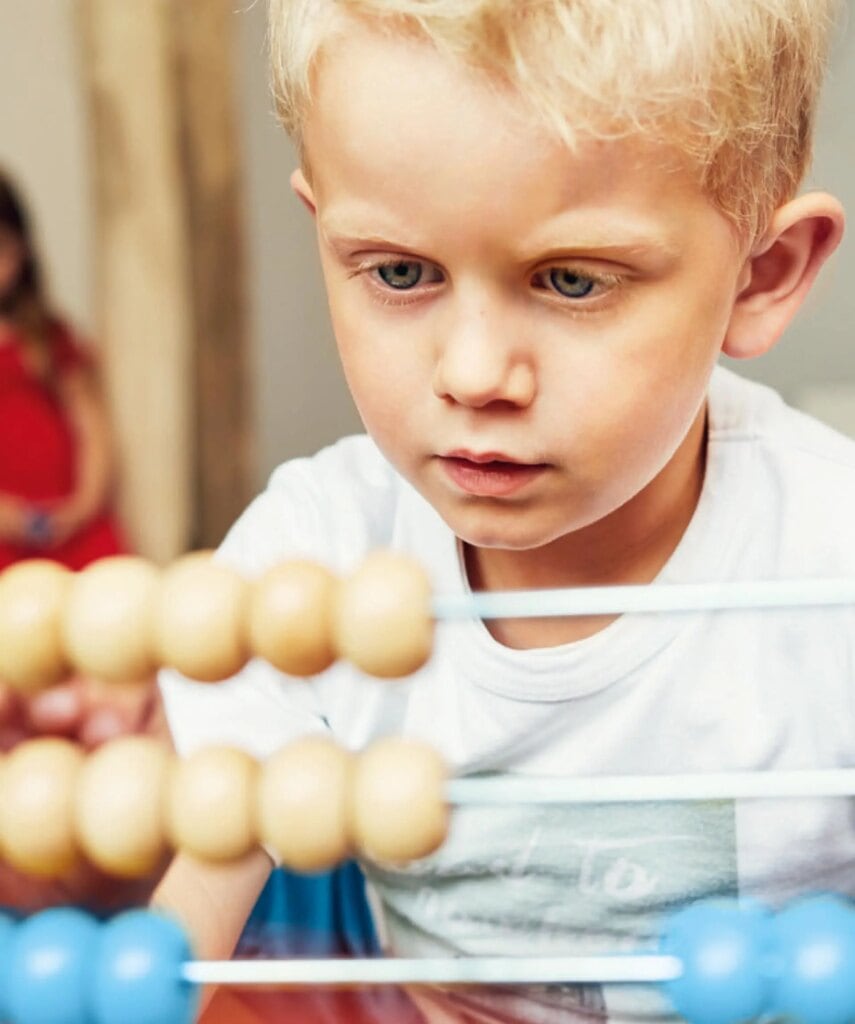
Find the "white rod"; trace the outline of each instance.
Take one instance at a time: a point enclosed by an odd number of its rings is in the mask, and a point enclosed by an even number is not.
[[[469,804],[504,805],[512,803],[600,803],[687,801],[764,798],[768,799],[855,795],[855,769],[778,771],[682,775],[596,776],[563,778],[512,776],[452,779],[446,785],[446,800],[453,805]]]
[[[635,585],[484,592],[434,596],[433,613],[436,619],[479,618],[522,618],[656,612],[850,605],[855,603],[855,578],[743,582]]]
[[[269,985],[284,987],[375,985],[464,984],[655,983],[672,980],[680,976],[682,968],[678,958],[664,955],[616,955],[610,956],[556,957],[541,958],[525,957],[389,959],[325,959],[190,961],[182,967],[182,978],[194,984],[218,984],[242,986]]]

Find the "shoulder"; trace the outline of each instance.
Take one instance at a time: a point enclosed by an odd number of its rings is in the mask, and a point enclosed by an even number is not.
[[[259,572],[280,558],[303,557],[318,560],[338,571],[347,571],[371,549],[389,543],[399,511],[402,492],[407,486],[368,437],[360,435],[345,438],[309,457],[293,459],[279,466],[272,474],[265,489],[250,505],[231,530],[222,547],[220,557],[236,563],[247,573]]]
[[[814,574],[855,572],[855,537],[851,525],[855,504],[855,441],[813,418],[787,405],[775,391],[719,368],[713,379],[710,395],[710,444],[721,464],[734,466],[733,478],[742,488],[736,499],[754,510],[754,522],[762,527],[762,533],[788,563],[788,571]]]
[[[782,474],[798,469],[836,478],[842,487],[855,485],[855,441],[814,418],[786,404],[778,393],[766,386],[749,381],[719,367],[714,376],[710,393],[710,441],[723,445],[751,445],[762,462]]]
[[[745,379],[719,366],[714,375],[711,387],[711,426],[717,441],[750,440],[762,447],[789,457],[811,459],[855,468],[855,441],[814,418],[786,404],[781,396],[770,387]]]

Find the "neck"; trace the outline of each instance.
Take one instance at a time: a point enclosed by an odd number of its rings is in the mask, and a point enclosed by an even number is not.
[[[488,590],[607,585],[621,583],[650,583],[673,554],[691,520],[701,494],[705,467],[706,409],[701,410],[683,442],[671,460],[650,484],[623,506],[597,522],[535,550],[517,551],[466,547],[464,554],[471,586],[475,590]],[[535,620],[490,624],[492,633],[509,646],[548,646],[591,635],[613,620],[605,617],[549,621]]]

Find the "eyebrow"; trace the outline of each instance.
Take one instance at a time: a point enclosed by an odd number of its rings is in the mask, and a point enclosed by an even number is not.
[[[608,241],[604,240],[579,238],[573,239],[572,243],[549,246],[540,252],[539,259],[559,258],[567,254],[577,252],[607,259],[611,258],[617,261],[628,258],[654,261],[663,264],[673,263],[679,256],[679,249],[659,240],[633,239]]]
[[[670,261],[679,257],[679,249],[665,240],[641,231],[628,230],[625,234],[616,235],[613,231],[597,231],[581,227],[577,230],[571,227],[563,231],[551,225],[547,230],[533,235],[519,247],[520,253],[527,251],[537,255],[524,258],[548,259],[561,257],[573,252],[589,253],[604,257],[636,257]],[[431,247],[413,236],[395,231],[360,231],[356,225],[344,224],[338,225],[332,221],[321,224],[321,234],[334,249],[349,249],[370,248],[416,252],[429,251]]]
[[[387,232],[374,230],[362,232],[354,226],[346,225],[337,226],[333,223],[325,223],[321,220],[321,234],[328,243],[337,248],[357,248],[362,247],[388,249],[403,249],[409,251],[416,251],[425,247],[421,245],[415,237],[409,237],[396,231]]]
[[[614,256],[627,255],[672,260],[679,256],[679,248],[653,231],[645,229],[643,225],[624,225],[616,230],[583,223],[574,226],[571,220],[563,226],[560,217],[543,229],[533,232],[528,238],[523,240],[523,247],[548,255],[564,253],[569,249]]]

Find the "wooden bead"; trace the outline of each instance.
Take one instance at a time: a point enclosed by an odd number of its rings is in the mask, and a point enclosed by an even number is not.
[[[408,557],[390,551],[376,551],[367,558],[356,572],[339,585],[334,606],[333,631],[338,652],[366,673],[383,678],[394,678],[411,674],[425,663],[431,652],[433,628],[429,579],[419,564]]]
[[[368,857],[376,861],[399,864],[422,858],[435,851],[444,841],[447,835],[449,816],[445,798],[447,771],[441,758],[431,747],[420,742],[391,737],[375,743],[360,755],[357,761],[351,792],[351,834],[356,847]]]
[[[173,756],[163,741],[148,736],[128,736],[105,744],[87,757],[78,778],[74,809],[77,834],[81,848],[91,862],[106,873],[125,878],[143,878],[154,872],[166,852],[165,813]]]
[[[206,682],[221,681],[237,673],[247,661],[249,654],[244,626],[246,593],[246,582],[230,568],[213,562],[210,557],[195,553],[179,560],[164,572],[154,616],[155,647],[162,664],[170,665],[189,678]]]
[[[265,762],[261,769],[257,793],[257,813],[260,841],[279,856],[284,865],[298,872],[317,872],[330,869],[345,859],[350,851],[348,813],[349,780],[354,766],[354,757],[327,737],[307,737],[279,750]]]
[[[336,584],[335,576],[324,567],[307,561],[292,561],[271,568],[252,585],[247,619],[249,641],[253,654],[264,659],[281,671],[294,676],[310,676],[320,673],[330,666],[336,658],[331,629],[332,607]]]
[[[258,765],[246,752],[234,748],[219,746],[202,749],[178,762],[174,771],[167,808],[168,832],[174,846],[202,860],[223,861],[241,858],[257,844],[254,808]]]
[[[58,683],[68,674],[69,668],[65,654],[60,627],[62,614],[72,576],[68,570],[54,562],[39,559],[21,562],[5,570],[0,576],[0,680],[23,692],[29,692]]]
[[[66,604],[62,627],[66,651],[74,667],[87,675],[113,682],[148,680],[157,668],[152,635],[152,613],[158,586],[159,571],[142,557],[120,556],[98,560],[79,573],[73,581]]]
[[[77,778],[85,757],[79,747],[67,740],[56,738],[42,738],[18,744],[5,759],[0,796],[0,842],[6,860],[23,873],[49,878],[59,877],[71,869],[79,858],[75,834],[73,807]]]

